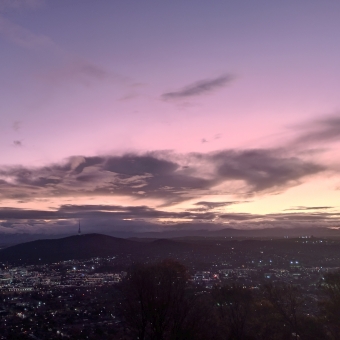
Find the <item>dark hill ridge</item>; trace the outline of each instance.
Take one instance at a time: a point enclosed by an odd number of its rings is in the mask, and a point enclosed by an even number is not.
[[[16,245],[0,250],[0,262],[6,262],[18,264],[38,264],[51,263],[74,259],[88,259],[94,257],[104,257],[120,255],[130,255],[132,260],[139,261],[145,256],[151,256],[158,255],[165,258],[174,252],[181,252],[186,251],[189,244],[183,242],[164,239],[157,240],[149,242],[141,242],[109,236],[101,234],[85,234],[80,236],[77,235],[58,239],[46,239],[33,241]]]
[[[95,257],[103,257],[116,256],[120,265],[129,265],[133,262],[156,261],[167,258],[175,258],[186,264],[199,263],[203,269],[209,264],[219,261],[226,261],[238,266],[244,264],[244,259],[258,258],[268,254],[275,255],[277,259],[289,259],[298,256],[300,260],[313,267],[318,263],[323,266],[339,266],[340,256],[339,240],[333,239],[321,241],[316,238],[308,240],[308,244],[304,243],[304,239],[271,239],[264,240],[256,239],[240,240],[221,237],[219,239],[209,238],[178,240],[160,239],[141,242],[132,240],[118,238],[101,234],[86,234],[79,236],[73,236],[56,239],[44,239],[20,244],[0,250],[0,262],[6,262],[17,265],[34,264],[45,264],[74,259],[83,260]],[[320,262],[320,257],[326,259]]]
[[[211,238],[222,237],[254,238],[282,238],[285,236],[294,237],[307,236],[324,237],[340,237],[340,229],[334,229],[321,227],[287,228],[272,228],[250,229],[245,228],[241,229],[227,228],[215,230],[203,229],[197,230],[191,230],[187,229],[187,225],[183,224],[183,230],[172,230],[160,232],[145,232],[134,236],[141,238],[176,238],[207,237]]]
[[[79,236],[73,236],[57,239],[44,239],[20,244],[0,250],[0,261],[4,262],[27,263],[49,263],[72,259],[84,259],[94,257],[103,257],[116,255],[120,253],[126,253],[130,250],[136,251],[140,248],[140,244],[136,242],[128,240],[100,234],[87,234]]]
[[[150,232],[106,231],[102,231],[104,234],[133,241],[150,243],[157,239],[172,239],[185,241],[194,239],[198,240],[204,238],[237,238],[241,239],[254,238],[262,239],[279,238],[286,236],[290,238],[303,236],[328,237],[340,238],[340,229],[332,228],[319,227],[283,228],[241,229],[227,228],[215,230],[213,224],[200,224],[201,229],[195,229],[195,227],[189,224],[180,224],[176,230],[166,229],[162,231]],[[39,234],[6,234],[0,233],[0,248],[4,248],[21,243],[44,239],[50,239],[63,238],[71,236],[70,234],[49,235]]]

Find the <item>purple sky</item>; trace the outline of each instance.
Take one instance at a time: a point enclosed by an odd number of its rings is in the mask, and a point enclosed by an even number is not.
[[[340,2],[308,1],[168,1],[0,0],[0,155],[0,233],[63,233],[72,231],[80,218],[85,230],[100,231],[129,230],[140,231],[179,227],[198,229],[203,225],[218,228],[232,227],[239,228],[324,226],[339,227],[340,165],[339,158],[340,126],[339,98],[340,80],[340,48],[338,43]]]

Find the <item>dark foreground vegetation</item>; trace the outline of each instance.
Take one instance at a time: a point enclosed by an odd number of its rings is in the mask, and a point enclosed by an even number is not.
[[[204,289],[191,281],[186,268],[177,261],[165,260],[157,263],[139,264],[132,266],[124,280],[113,286],[76,287],[62,288],[42,288],[30,293],[2,294],[0,302],[0,339],[104,339],[177,340],[210,340],[267,340],[304,339],[309,340],[340,339],[340,272],[327,273],[317,286],[318,298],[310,299],[300,287],[285,283],[265,283],[255,288],[248,288],[237,282],[228,285],[218,284],[211,289]]]
[[[317,313],[310,314],[311,304],[304,299],[298,287],[285,284],[265,284],[257,289],[249,289],[237,284],[230,286],[216,286],[209,292],[197,294],[194,288],[188,287],[185,267],[177,262],[171,261],[165,261],[152,265],[139,265],[133,268],[122,288],[124,299],[122,311],[132,339],[177,339],[225,339],[229,340],[286,339],[340,339],[340,272],[326,275],[324,282],[320,283],[320,288],[323,298],[317,304]]]

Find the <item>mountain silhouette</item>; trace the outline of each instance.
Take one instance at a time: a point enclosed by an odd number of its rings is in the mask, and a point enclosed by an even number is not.
[[[157,254],[162,257],[166,257],[174,252],[180,252],[186,250],[188,246],[184,242],[164,239],[152,240],[149,242],[143,242],[119,238],[101,234],[85,234],[80,236],[73,236],[56,239],[43,239],[19,244],[6,248],[0,250],[0,262],[6,263],[23,264],[36,264],[53,263],[73,259],[77,260],[98,257],[103,257],[124,255],[128,255],[137,261],[146,256],[152,257]]]
[[[128,240],[100,234],[87,234],[79,236],[73,236],[57,239],[44,239],[20,244],[0,250],[0,261],[26,264],[31,263],[48,263],[62,261],[72,259],[84,259],[94,257],[104,257],[116,255],[120,253],[124,253],[133,250],[134,252],[140,248],[140,243]]]

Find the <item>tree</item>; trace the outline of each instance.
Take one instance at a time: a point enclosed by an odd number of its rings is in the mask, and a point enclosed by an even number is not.
[[[272,305],[274,310],[280,317],[285,326],[288,327],[289,331],[295,339],[300,339],[300,327],[299,323],[300,309],[302,302],[301,295],[296,287],[291,285],[286,284],[276,285],[269,284],[264,286],[265,295],[268,300]]]
[[[290,331],[285,325],[281,317],[275,310],[271,302],[264,298],[260,291],[259,294],[254,298],[253,309],[253,315],[250,326],[254,339],[265,340],[277,340],[290,339],[291,335]]]
[[[242,340],[248,338],[248,323],[249,323],[253,300],[252,292],[240,285],[235,285],[231,286],[216,287],[212,293],[217,307],[221,324],[221,329],[225,335],[224,339],[233,340]]]
[[[336,340],[340,339],[340,322],[339,324],[340,316],[340,271],[332,273],[325,274],[324,280],[321,286],[323,291],[325,295],[325,299],[320,304],[321,309],[323,314],[322,320],[326,326],[329,333],[332,339]]]
[[[187,275],[186,268],[178,262],[171,260],[167,260],[159,263],[148,265],[138,264],[133,268],[123,284],[124,304],[124,315],[132,330],[141,340],[148,339],[154,340],[173,339],[180,339],[183,328],[190,309],[190,305],[186,299],[185,292],[187,280]]]

